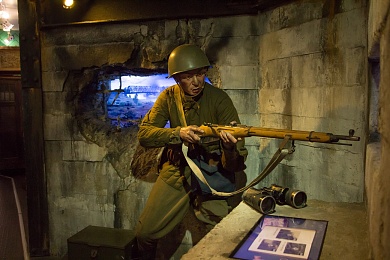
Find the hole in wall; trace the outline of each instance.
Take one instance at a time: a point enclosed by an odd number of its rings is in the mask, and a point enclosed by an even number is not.
[[[138,75],[124,75],[109,81],[109,94],[106,101],[107,113],[107,117],[113,126],[122,128],[131,126],[132,125],[140,123],[139,122],[153,105],[160,93],[168,87],[175,84],[175,81],[171,78],[167,78],[168,74],[157,74],[137,76]]]

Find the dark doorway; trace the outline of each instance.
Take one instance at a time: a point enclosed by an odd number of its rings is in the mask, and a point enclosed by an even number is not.
[[[1,71],[0,78],[0,170],[19,169],[24,169],[24,148],[22,124],[22,116],[21,83],[20,74],[16,71]]]

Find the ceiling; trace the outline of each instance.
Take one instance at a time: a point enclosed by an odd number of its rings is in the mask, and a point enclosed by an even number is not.
[[[278,5],[287,3],[293,0],[246,0],[247,1],[239,0],[228,0],[226,5],[226,0],[218,0],[220,1],[213,0],[219,2],[223,2],[225,7],[227,6],[231,13],[235,10],[238,12],[242,9],[254,10],[255,9],[264,10]],[[14,25],[11,30],[19,31],[18,12],[18,0],[0,0],[5,5],[7,10],[10,15],[9,22]],[[96,3],[97,7],[99,3],[109,3],[108,6],[104,6],[103,12],[98,13],[99,16],[106,15],[107,11],[106,9],[118,2],[119,3],[123,3],[127,6],[134,1],[121,0],[123,1],[112,1],[98,0]],[[116,8],[111,12],[117,15],[113,19],[112,17],[104,18],[107,20],[124,19],[128,19],[128,8],[123,8],[125,11],[125,16],[121,18],[119,14],[123,13],[122,8]],[[141,18],[149,17],[154,17],[157,15],[153,14],[152,16],[146,12]],[[154,5],[161,1],[156,0],[152,1],[145,1],[145,3],[151,2]],[[46,17],[47,23],[56,23]],[[57,1],[47,1],[46,5],[49,5],[53,2],[59,2]],[[55,12],[54,16],[58,20],[59,13]],[[136,13],[132,13],[132,19],[137,16]],[[210,11],[212,12],[207,14],[210,15],[215,14],[216,11]],[[169,14],[163,14],[162,16],[165,18],[169,16]],[[79,2],[83,3],[88,3],[89,1],[85,0]],[[199,1],[195,0],[191,1],[196,4]],[[61,19],[68,16],[60,15]],[[57,12],[61,11],[64,12],[63,7]],[[98,20],[105,20],[101,16]],[[202,9],[202,12],[204,12],[208,9]],[[83,21],[88,18],[83,17]],[[186,13],[185,17],[188,17],[188,14]],[[67,23],[65,22],[61,20],[61,23]],[[199,15],[199,13],[195,13],[195,15]],[[167,5],[166,0],[164,5]],[[203,5],[208,2],[207,0]],[[221,15],[223,12],[221,10]],[[140,12],[139,10],[136,12]],[[82,12],[83,10],[79,11]]]
[[[15,26],[11,29],[14,30],[19,30],[18,17],[18,7],[17,0],[2,0],[3,4],[5,5],[6,9],[10,16],[9,22]]]

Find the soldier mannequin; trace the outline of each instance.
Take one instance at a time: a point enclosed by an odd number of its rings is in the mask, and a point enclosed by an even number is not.
[[[219,140],[211,140],[207,142],[200,142],[199,134],[203,132],[198,126],[205,122],[226,125],[232,122],[240,123],[237,112],[231,100],[225,92],[205,82],[205,75],[210,65],[208,59],[202,50],[194,44],[184,44],[174,49],[169,56],[168,65],[169,77],[173,77],[177,84],[166,89],[160,94],[154,105],[144,118],[140,126],[138,137],[141,145],[145,147],[165,147],[161,160],[159,175],[153,187],[136,228],[137,243],[141,259],[154,259],[158,239],[168,234],[174,227],[180,223],[189,209],[194,209],[196,217],[210,227],[212,227],[228,214],[231,208],[225,198],[216,197],[210,194],[202,188],[183,157],[181,148],[183,143],[189,146],[189,156],[195,161],[201,158],[206,162],[208,171],[221,171],[233,177],[232,183],[234,183],[234,172],[244,171],[247,151],[244,145],[244,140],[238,140],[229,133],[221,131]],[[171,128],[164,128],[168,120]]]

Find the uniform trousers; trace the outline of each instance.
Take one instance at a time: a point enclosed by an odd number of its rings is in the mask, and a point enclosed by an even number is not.
[[[178,167],[167,162],[164,163],[159,175],[152,189],[136,228],[136,233],[138,248],[141,252],[151,251],[156,249],[158,240],[166,235],[176,227],[183,219],[192,204],[197,218],[205,223],[209,228],[215,225],[224,217],[228,214],[230,208],[226,200],[204,200],[197,198],[194,201],[190,183],[191,179],[191,169],[187,166],[181,173]]]

